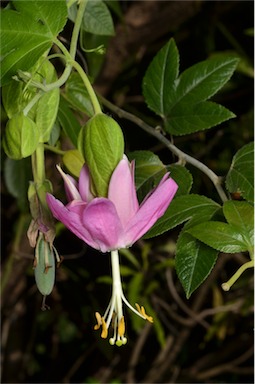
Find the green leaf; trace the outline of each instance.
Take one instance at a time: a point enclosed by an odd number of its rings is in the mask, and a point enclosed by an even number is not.
[[[198,241],[193,237],[186,232],[182,232],[179,237],[177,243],[177,248],[175,261],[176,269],[178,276],[186,294],[186,297],[189,298],[193,292],[197,289],[210,273],[214,266],[217,259],[218,252],[215,250]]]
[[[252,203],[254,202],[254,143],[252,142],[243,147],[237,152],[233,158],[231,166],[226,178],[226,186],[229,192],[233,193],[237,192],[240,193],[243,198]]]
[[[28,201],[27,194],[29,182],[32,178],[31,163],[31,159],[27,158],[19,160],[14,160],[7,157],[4,164],[4,178],[6,186],[9,192],[12,196],[16,198],[20,210],[24,212],[28,211]]]
[[[232,200],[225,202],[223,206],[223,212],[225,217],[229,224],[238,228],[241,230],[245,231],[249,230],[253,230],[254,224],[254,208],[252,205],[245,201],[235,201]]]
[[[166,131],[172,134],[177,135],[182,135],[191,133],[203,130],[208,129],[221,123],[231,118],[235,118],[235,114],[230,111],[224,107],[220,105],[213,102],[206,101],[195,104],[178,103],[171,111],[171,114],[166,118],[165,123],[165,127]]]
[[[211,97],[222,88],[225,83],[230,79],[238,63],[239,59],[235,57],[226,55],[224,58],[222,54],[222,57],[214,57],[196,64],[187,69],[180,75],[176,89],[176,93],[173,96],[167,114],[169,114],[172,109],[181,103],[186,105],[190,103],[193,104],[206,100]]]
[[[178,185],[178,189],[176,194],[175,197],[188,194],[190,191],[192,186],[193,180],[191,173],[183,166],[176,164],[172,164],[174,165],[167,166],[167,170],[170,171],[170,176]]]
[[[60,100],[58,114],[57,118],[66,135],[70,138],[70,139],[76,148],[77,146],[77,142],[79,133],[81,128],[79,123],[75,116],[69,107],[68,103],[65,100],[61,95]]]
[[[170,104],[171,104],[172,94],[175,91],[176,85],[175,81],[178,75],[179,67],[179,54],[174,39],[171,39],[157,54],[149,66],[143,80],[143,93],[146,102],[150,109],[151,109],[157,114],[163,117],[168,113]]]
[[[169,207],[165,213],[154,225],[146,234],[143,238],[150,238],[161,234],[189,220],[188,225],[195,225],[195,223],[203,222],[213,217],[217,211],[221,210],[221,206],[212,200],[207,198],[208,197],[193,194],[176,197],[170,204]]]
[[[94,114],[94,110],[90,100],[90,98],[86,89],[78,73],[72,73],[69,78],[65,85],[65,92],[64,96],[72,106],[73,108],[78,110],[82,112],[83,112],[91,118]]]
[[[197,225],[188,229],[187,232],[204,243],[213,248],[219,251],[227,253],[234,253],[246,251],[248,250],[246,241],[240,232],[234,227],[232,225],[221,222],[215,221],[207,221],[209,222],[204,222]]]
[[[107,7],[102,0],[88,0],[85,10],[82,22],[82,27],[84,30],[93,34],[110,36],[114,35],[114,27],[112,19],[111,14]],[[70,7],[68,13],[69,17],[73,22],[76,18],[77,11],[77,7],[75,4]]]
[[[137,190],[141,188],[149,179],[154,182],[153,178],[160,172],[163,171],[163,174],[166,173],[166,168],[157,155],[152,152],[148,151],[144,151],[136,151],[128,153],[128,157],[130,161],[135,160],[135,182]],[[156,184],[152,186],[153,188]]]
[[[60,92],[59,87],[44,94],[29,112],[28,115],[36,124],[40,132],[40,142],[48,142],[50,137],[51,131],[55,122],[57,116],[59,104]],[[39,60],[39,66],[34,77],[35,81],[42,82],[51,83],[57,80],[57,75],[54,67],[48,60],[44,60],[41,66]]]
[[[242,234],[244,240],[248,247],[248,250],[252,255],[254,247],[254,207],[246,201],[231,201],[224,202],[223,208],[223,212],[229,224],[238,231]]]
[[[122,130],[116,121],[110,117],[102,113],[99,113],[89,120],[81,130],[78,139],[78,149],[82,154],[90,170],[94,191],[97,196],[102,196],[106,197],[108,192],[108,187],[111,175],[119,162],[123,157],[124,151],[124,140]]]
[[[0,38],[2,42],[1,47],[1,84],[3,85],[7,83],[17,71],[18,69],[27,70],[33,66],[42,55],[45,52],[51,47],[53,40],[63,28],[66,22],[67,12],[66,2],[64,0],[56,1],[43,1],[35,0],[31,2],[19,1],[12,2],[17,10],[5,9],[1,11],[1,34]]]

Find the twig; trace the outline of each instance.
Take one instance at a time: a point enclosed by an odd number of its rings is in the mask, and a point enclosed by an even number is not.
[[[113,104],[100,95],[98,95],[99,98],[105,106],[115,113],[121,118],[124,118],[134,123],[151,135],[157,138],[161,142],[174,154],[183,162],[186,162],[194,166],[208,176],[208,177],[213,183],[223,203],[228,200],[226,195],[221,185],[221,178],[218,176],[209,168],[203,163],[182,151],[169,141],[159,130],[152,127],[146,123],[138,117],[124,110]]]

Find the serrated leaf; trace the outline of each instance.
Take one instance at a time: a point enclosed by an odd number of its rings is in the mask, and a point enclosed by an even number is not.
[[[242,201],[235,201],[231,200],[226,202],[225,202],[223,206],[223,212],[225,217],[229,224],[233,226],[239,227],[242,230],[248,230],[253,229],[254,225],[254,207],[250,204],[248,202]]]
[[[56,1],[38,1],[35,0],[31,2],[15,1],[13,3],[17,10],[5,9],[1,11],[1,42],[1,84],[3,85],[7,83],[17,71],[18,69],[27,70],[32,67],[45,51],[51,47],[53,40],[65,25],[67,14],[66,2],[64,0]]]
[[[60,98],[58,114],[57,118],[66,135],[69,137],[73,144],[77,147],[77,142],[79,133],[81,128],[79,123],[75,116],[69,107],[68,103],[65,100],[62,96]]]
[[[175,81],[178,75],[179,67],[179,54],[174,39],[171,39],[157,54],[149,66],[143,80],[143,94],[148,107],[163,118],[168,112],[171,104],[172,94],[175,90],[176,85]]]
[[[27,194],[29,182],[32,179],[31,162],[30,158],[20,159],[22,160],[15,160],[8,158],[4,162],[4,178],[6,186],[10,194],[17,199],[18,207],[24,212],[28,211],[28,201]]]
[[[220,105],[213,102],[206,101],[195,104],[180,103],[171,110],[171,114],[165,119],[165,127],[166,131],[172,134],[177,135],[182,135],[204,130],[215,126],[227,120],[235,117],[235,114],[230,111],[224,107]]]
[[[252,142],[242,147],[233,158],[232,163],[226,178],[226,186],[229,192],[233,193],[236,192],[240,193],[243,198],[252,203],[254,202],[254,143]]]
[[[191,173],[183,166],[176,164],[171,164],[173,165],[167,166],[167,170],[171,171],[170,172],[170,176],[178,185],[178,189],[176,194],[175,197],[188,194],[190,191],[192,186],[193,180]]]
[[[254,247],[254,207],[246,201],[226,201],[223,206],[223,213],[229,224],[242,234],[244,240],[248,247],[248,250],[252,255]]]
[[[246,251],[248,250],[247,244],[244,238],[240,232],[234,227],[232,225],[221,222],[213,221],[207,221],[209,222],[204,222],[188,229],[187,232],[207,245],[219,251],[227,253],[234,253]]]
[[[217,211],[221,210],[221,206],[212,200],[204,196],[192,194],[177,197],[172,201],[164,215],[163,215],[145,235],[144,238],[150,238],[161,234],[189,220],[188,224],[192,223],[194,225],[199,222],[203,222],[213,217]]]
[[[198,63],[188,68],[180,75],[174,96],[173,98],[167,114],[169,114],[172,109],[181,103],[186,105],[190,103],[193,104],[206,100],[211,97],[222,88],[225,83],[230,79],[238,63],[239,59],[235,57],[226,55],[225,57],[214,57]]]
[[[67,81],[65,85],[65,92],[64,96],[72,106],[73,108],[78,110],[82,112],[83,112],[91,118],[94,114],[94,110],[90,100],[90,98],[86,89],[78,73],[72,73]]]
[[[218,252],[212,248],[211,248],[200,242],[186,232],[180,233],[177,243],[177,248],[175,262],[177,274],[184,289],[187,298],[189,298],[193,292],[197,289],[210,273],[214,266],[217,259]]]

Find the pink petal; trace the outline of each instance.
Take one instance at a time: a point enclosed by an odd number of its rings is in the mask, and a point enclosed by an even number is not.
[[[79,180],[79,191],[82,198],[85,202],[88,202],[92,200],[93,198],[93,196],[90,190],[90,178],[89,169],[87,165],[85,164],[82,168],[80,173]]]
[[[122,233],[122,226],[120,221],[115,207],[113,203],[109,200],[105,198],[95,198],[92,202],[88,204],[84,212],[82,220],[83,220],[83,224],[91,235],[91,237],[101,251],[104,252],[118,248],[118,242],[119,238]]]
[[[135,215],[138,210],[139,206],[136,193],[134,179],[134,162],[130,165],[126,157],[126,155],[119,163],[113,173],[109,184],[108,197],[114,204],[116,208],[119,217],[124,228],[131,218]]]
[[[66,207],[58,200],[52,195],[47,193],[46,199],[49,207],[53,215],[56,219],[60,221],[72,232],[78,237],[95,249],[99,249],[97,244],[92,238],[87,230],[84,226],[82,222],[82,211],[83,213],[87,205],[83,202],[83,208],[81,203],[77,204],[70,205]]]
[[[166,181],[164,176],[163,180],[149,197],[143,202],[134,218],[130,220],[130,221],[125,229],[124,241],[125,241],[127,246],[131,245],[137,240],[143,236],[153,225],[165,212],[174,196],[178,188],[178,186],[173,179],[169,178]]]
[[[64,181],[65,190],[68,201],[71,201],[75,199],[77,200],[81,200],[81,197],[77,189],[77,183],[74,178],[69,175],[64,173],[60,167],[61,166],[56,166],[62,177]]]

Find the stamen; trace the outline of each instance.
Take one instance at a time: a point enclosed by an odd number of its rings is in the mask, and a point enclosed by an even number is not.
[[[108,334],[108,329],[105,321],[103,317],[101,318],[102,322],[102,328],[101,337],[103,338],[107,338]]]
[[[143,306],[140,307],[139,304],[135,303],[137,304],[135,304],[138,311],[143,317],[151,323],[153,323],[153,319],[152,316],[149,316],[147,315]]]
[[[118,334],[121,338],[124,334],[125,332],[125,328],[124,315],[120,320],[118,327]]]
[[[94,326],[94,330],[98,330],[100,327],[102,323],[102,319],[101,321],[102,318],[100,314],[98,313],[100,312],[96,312],[95,315],[97,322],[98,323]]]

